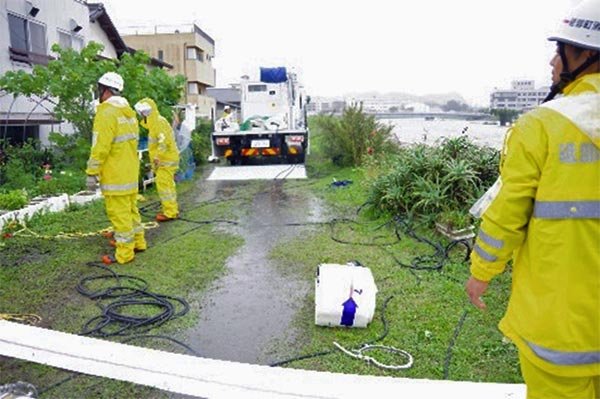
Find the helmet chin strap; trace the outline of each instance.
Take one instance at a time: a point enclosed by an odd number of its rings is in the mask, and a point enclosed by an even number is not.
[[[544,100],[544,103],[553,99],[557,94],[562,93],[563,89],[570,83],[574,81],[580,73],[596,62],[600,61],[600,52],[597,52],[589,57],[578,67],[573,72],[569,71],[568,61],[566,55],[565,48],[565,44],[561,42],[558,42],[558,50],[562,64],[562,71],[560,75],[560,81],[557,83],[552,85],[550,92]]]

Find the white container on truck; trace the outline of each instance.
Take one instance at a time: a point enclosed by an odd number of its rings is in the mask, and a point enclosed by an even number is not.
[[[306,107],[308,99],[298,81],[296,74],[289,71],[284,67],[276,68],[260,68],[260,81],[245,79],[240,82],[241,106],[239,118],[235,110],[215,121],[215,130],[212,134],[212,159],[226,159],[231,165],[238,165],[256,161],[271,163],[303,163],[309,148],[309,132],[307,124]]]

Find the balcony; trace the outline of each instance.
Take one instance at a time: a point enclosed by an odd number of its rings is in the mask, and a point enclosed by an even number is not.
[[[185,74],[188,80],[192,81],[196,81],[206,85],[206,86],[213,87],[215,86],[215,71],[211,64],[197,60],[191,60],[187,59],[186,62],[186,67]]]
[[[43,54],[35,53],[27,50],[17,49],[9,46],[10,59],[13,61],[26,63],[32,65],[48,65],[49,61],[53,60],[56,58]]]

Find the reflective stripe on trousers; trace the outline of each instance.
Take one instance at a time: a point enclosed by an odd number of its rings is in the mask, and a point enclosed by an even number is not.
[[[172,192],[168,192],[166,191],[164,192],[159,192],[159,197],[161,201],[175,201],[176,199],[176,193]]]
[[[131,231],[123,232],[115,232],[115,241],[118,243],[123,243],[125,244],[134,242],[134,232],[132,229]]]

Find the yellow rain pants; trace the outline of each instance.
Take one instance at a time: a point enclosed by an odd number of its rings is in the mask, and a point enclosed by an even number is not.
[[[144,236],[144,229],[141,223],[141,219],[137,205],[137,194],[129,195],[105,195],[105,202],[106,211],[109,219],[114,228],[116,245],[115,257],[118,263],[123,264],[132,261],[134,257],[134,250],[145,250],[147,246]]]
[[[178,168],[176,167],[165,167],[159,166],[156,170],[156,185],[162,207],[163,214],[169,218],[176,218],[179,213],[178,208],[176,187],[174,179],[175,173]]]
[[[532,363],[524,356],[520,354],[521,371],[527,386],[527,399],[600,399],[600,376],[588,377],[563,377],[554,375],[546,372]]]
[[[169,218],[176,218],[178,214],[177,196],[174,175],[178,169],[179,163],[179,151],[177,147],[174,133],[172,128],[168,121],[160,115],[158,108],[154,100],[148,98],[144,98],[137,103],[139,104],[144,103],[151,108],[150,114],[145,119],[140,122],[143,127],[147,128],[149,132],[148,139],[148,148],[150,157],[156,177],[156,185],[162,206],[162,213]]]

